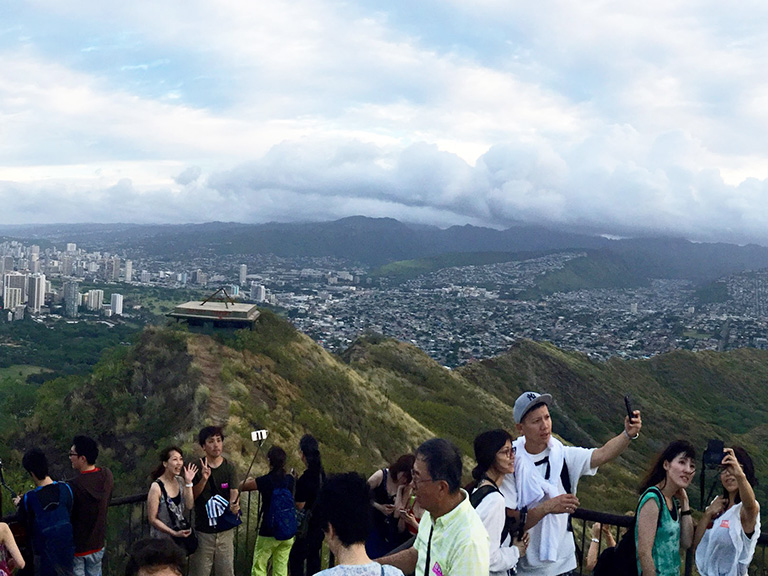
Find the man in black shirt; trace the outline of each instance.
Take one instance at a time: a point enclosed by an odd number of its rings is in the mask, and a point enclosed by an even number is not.
[[[195,520],[199,543],[198,550],[191,556],[189,576],[209,576],[213,565],[215,576],[234,576],[234,546],[235,526],[228,520],[232,518],[232,514],[238,515],[240,510],[236,476],[234,466],[222,456],[224,435],[222,428],[217,426],[209,426],[202,429],[197,437],[206,456],[200,460],[199,469],[192,487],[195,500]]]

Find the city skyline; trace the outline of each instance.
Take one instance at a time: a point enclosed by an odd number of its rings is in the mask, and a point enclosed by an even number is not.
[[[648,2],[641,6],[555,0],[537,4],[488,0],[470,4],[458,2],[344,2],[188,3],[105,5],[89,0],[65,4],[41,0],[9,5],[0,34],[0,51],[6,64],[0,87],[1,118],[0,223],[270,221],[327,220],[361,213],[443,226],[466,223],[503,228],[520,221],[582,228],[609,234],[669,233],[703,241],[768,242],[766,107],[768,84],[762,73],[762,56],[768,47],[768,9],[754,2],[727,7],[704,2]]]

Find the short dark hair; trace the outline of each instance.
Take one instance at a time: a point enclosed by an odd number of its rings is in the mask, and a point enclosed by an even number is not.
[[[442,438],[433,438],[420,445],[416,452],[416,458],[421,457],[426,463],[431,479],[446,481],[449,487],[449,492],[454,493],[459,490],[461,482],[462,470],[462,464],[460,452],[456,446],[451,442]]]
[[[25,470],[41,480],[45,478],[49,475],[49,467],[47,458],[42,450],[38,448],[31,448],[24,453],[22,460],[22,464]]]
[[[79,435],[74,437],[72,443],[75,448],[76,453],[80,456],[84,456],[88,464],[91,465],[95,464],[97,458],[99,453],[99,449],[95,440],[85,435]]]
[[[365,542],[370,533],[372,525],[372,510],[370,489],[365,478],[354,472],[331,475],[320,489],[313,508],[312,517],[324,531],[328,531],[329,525],[333,526],[334,531],[344,547],[349,547],[355,544]]]
[[[223,441],[225,437],[222,426],[206,426],[200,430],[198,436],[198,440],[200,447],[204,446],[207,439],[214,436],[220,436]]]
[[[388,469],[389,474],[392,478],[393,482],[399,480],[400,475],[404,474],[410,484],[412,477],[412,470],[415,459],[414,454],[406,454],[400,456],[395,462],[391,463]]]
[[[135,542],[131,549],[125,571],[125,576],[136,576],[142,568],[151,573],[155,572],[162,568],[167,567],[171,568],[181,576],[184,572],[184,566],[186,562],[186,558],[182,549],[169,538],[144,538]]]

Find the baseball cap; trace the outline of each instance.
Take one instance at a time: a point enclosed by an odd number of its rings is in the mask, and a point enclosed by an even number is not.
[[[552,396],[549,394],[541,394],[529,391],[520,395],[515,402],[513,410],[513,416],[516,423],[520,423],[527,413],[533,408],[542,404],[549,406],[552,401]]]

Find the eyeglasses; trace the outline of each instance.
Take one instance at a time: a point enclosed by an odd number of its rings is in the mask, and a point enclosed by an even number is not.
[[[412,482],[417,488],[419,484],[427,482],[436,482],[441,481],[438,479],[431,479],[433,478],[426,479],[422,479],[418,478],[417,474],[414,469],[413,471],[412,469]]]
[[[510,448],[503,449],[498,451],[497,454],[503,455],[508,457],[510,458],[514,455],[516,454],[516,448],[515,446],[511,446]]]
[[[72,451],[70,451],[68,455],[69,455],[69,457],[75,456],[76,457],[81,456],[77,453]]]

